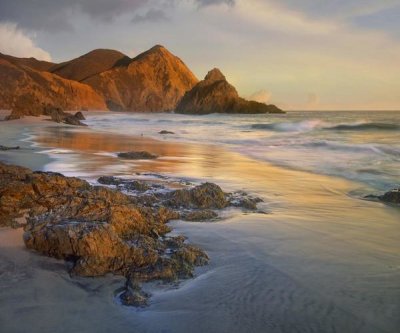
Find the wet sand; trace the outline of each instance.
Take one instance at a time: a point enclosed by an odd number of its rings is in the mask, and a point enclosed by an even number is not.
[[[137,173],[156,172],[172,177],[184,177],[191,180],[212,180],[228,190],[241,189],[263,197],[266,202],[262,207],[271,214],[231,214],[226,220],[216,223],[195,223],[173,222],[174,232],[184,234],[194,243],[206,250],[212,259],[210,265],[198,271],[194,279],[181,283],[179,287],[148,285],[153,294],[150,306],[143,310],[122,307],[114,302],[112,294],[120,285],[119,278],[109,277],[95,279],[69,278],[63,262],[39,256],[24,249],[20,230],[0,230],[0,326],[7,332],[107,332],[121,330],[131,332],[399,332],[400,325],[400,209],[366,201],[348,195],[362,185],[343,179],[284,169],[246,158],[213,145],[193,145],[155,141],[137,136],[115,135],[83,129],[39,123],[26,129],[39,146],[22,152],[7,152],[8,162],[45,169],[93,179],[98,175],[133,175]],[[159,160],[143,162],[118,160],[113,153],[128,150],[147,150],[162,156]],[[6,137],[17,139],[23,133],[24,125],[17,123],[8,127]],[[1,138],[5,129],[0,122]],[[41,150],[47,150],[47,154],[36,154]]]

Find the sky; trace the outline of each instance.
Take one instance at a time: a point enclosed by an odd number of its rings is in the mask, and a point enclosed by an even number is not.
[[[71,59],[97,48],[116,49],[132,57],[157,44],[161,44],[183,60],[200,80],[211,68],[218,67],[236,88],[241,96],[268,103],[273,103],[287,110],[400,110],[400,0],[157,0],[0,0],[0,52],[21,57],[31,57],[59,62]]]

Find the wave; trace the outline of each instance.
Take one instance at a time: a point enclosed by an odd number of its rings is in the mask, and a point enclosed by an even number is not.
[[[327,130],[334,130],[341,131],[339,130],[347,131],[351,130],[355,131],[370,130],[400,130],[400,125],[387,123],[369,122],[364,123],[342,124],[341,124],[334,126],[324,128]]]
[[[306,132],[314,130],[324,130],[347,131],[379,130],[393,131],[400,130],[400,125],[391,123],[370,122],[356,123],[328,124],[320,120],[304,120],[306,121],[294,122],[264,123],[252,124],[251,127],[253,129],[274,131],[281,132]]]
[[[306,121],[295,122],[291,122],[269,123],[264,123],[252,124],[251,127],[253,129],[258,129],[275,131],[284,132],[304,132],[311,131],[315,129],[318,129],[324,126],[324,122],[320,120],[304,120]]]

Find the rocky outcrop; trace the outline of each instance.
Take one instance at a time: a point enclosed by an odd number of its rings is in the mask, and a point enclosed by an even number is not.
[[[82,82],[91,86],[104,97],[109,109],[115,111],[123,110],[141,112],[157,112],[174,110],[177,104],[187,90],[189,90],[199,81],[184,63],[162,46],[158,45],[134,58],[129,62],[85,79]]]
[[[266,104],[253,101],[248,101],[242,98],[240,98],[236,90],[232,85],[228,83],[224,75],[217,69],[213,69],[208,73],[203,81],[201,81],[185,94],[177,106],[175,111],[178,113],[191,114],[229,113],[247,113],[251,114],[268,113],[282,113],[284,112],[274,105],[266,105]]]
[[[120,52],[114,50],[98,49],[72,60],[57,64],[37,60],[33,58],[18,58],[0,54],[0,109],[23,109],[16,106],[17,100],[29,95],[38,104],[49,104],[56,105],[66,110],[102,110],[148,112],[173,111],[192,114],[225,113],[279,113],[283,111],[273,105],[268,105],[240,98],[236,90],[226,79],[218,69],[211,70],[201,83],[183,62],[161,45],[157,45],[132,59]],[[24,109],[23,114],[32,116],[37,111]],[[13,119],[19,117],[14,113]]]
[[[19,119],[25,116],[49,116],[51,121],[58,123],[62,123],[77,126],[88,126],[80,121],[85,119],[82,113],[78,111],[73,115],[69,113],[63,111],[61,108],[50,105],[41,104],[33,95],[29,94],[28,95],[24,95],[17,99],[14,108],[9,116],[6,117],[6,121],[7,120]]]
[[[136,204],[132,197],[108,188],[91,186],[85,181],[53,173],[33,172],[29,169],[0,163],[0,220],[3,225],[10,225],[23,216],[27,217],[24,236],[24,241],[27,247],[45,255],[70,261],[72,265],[72,273],[84,276],[96,276],[112,273],[132,277],[138,282],[154,279],[174,280],[192,275],[194,266],[206,264],[208,260],[207,255],[199,249],[186,243],[183,237],[170,237],[166,235],[171,229],[165,224],[171,219],[179,217],[177,213],[165,207],[147,207]],[[124,293],[125,302],[129,303],[131,298]]]
[[[26,247],[48,256],[70,261],[71,273],[83,276],[98,276],[110,273],[122,275],[127,278],[127,284],[118,292],[122,303],[127,305],[144,306],[149,295],[140,290],[140,283],[152,280],[174,281],[191,277],[195,267],[207,264],[209,256],[200,249],[187,243],[183,236],[168,236],[171,229],[167,224],[168,220],[182,218],[192,221],[212,220],[219,217],[215,210],[234,205],[234,195],[225,193],[217,184],[205,183],[197,186],[175,190],[133,180],[105,176],[98,179],[101,183],[114,188],[91,185],[83,180],[49,172],[34,172],[26,168],[7,165],[0,162],[0,225],[17,226],[22,222],[25,226],[24,240]]]
[[[80,121],[85,119],[82,113],[78,111],[73,115],[69,113],[65,112],[59,108],[51,106],[45,106],[43,109],[43,115],[51,116],[50,117],[50,119],[55,122],[59,123],[63,123],[76,126],[88,126]]]

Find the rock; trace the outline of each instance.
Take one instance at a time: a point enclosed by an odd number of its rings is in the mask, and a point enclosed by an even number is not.
[[[111,176],[102,176],[97,180],[100,184],[109,185],[116,185],[116,186],[121,184],[122,182],[123,184],[123,180],[119,178]]]
[[[21,149],[20,148],[20,146],[9,147],[1,145],[0,146],[0,151],[15,150]]]
[[[180,238],[176,240],[165,235],[171,230],[165,223],[180,215],[170,209],[162,206],[148,206],[138,205],[133,197],[108,188],[92,186],[85,181],[55,173],[43,172],[33,172],[29,169],[0,163],[0,222],[4,225],[10,225],[21,217],[27,216],[24,237],[26,247],[45,255],[70,261],[72,266],[71,273],[83,276],[98,276],[110,273],[123,275],[128,277],[135,273],[143,281],[160,278],[177,279],[191,276],[195,266],[207,263],[208,257],[202,250],[184,243]],[[124,295],[125,303],[140,304],[147,297],[136,288],[129,285]]]
[[[396,188],[398,189],[393,189],[385,193],[384,195],[380,196],[379,195],[379,200],[389,203],[400,204],[400,188]]]
[[[46,105],[43,110],[43,114],[51,117],[51,120],[58,123],[63,123],[76,126],[87,126],[80,121],[80,120],[83,116],[81,112],[77,112],[74,116],[68,113],[63,111],[61,108],[50,105]]]
[[[211,210],[199,210],[195,211],[192,211],[183,215],[182,217],[185,221],[200,222],[209,221],[217,218],[218,214]]]
[[[133,278],[128,278],[126,282],[125,288],[123,292],[121,293],[120,297],[121,303],[127,306],[144,307],[148,305],[148,298],[151,296],[147,293],[142,291],[142,290],[138,281],[137,281]]]
[[[125,159],[139,160],[148,159],[156,159],[158,156],[145,151],[133,151],[129,152],[124,152],[118,153],[118,157]]]
[[[167,194],[167,200],[166,204],[172,207],[189,208],[212,209],[220,209],[225,207],[228,205],[228,201],[226,199],[226,195],[218,185],[211,183],[205,183],[190,189],[183,189],[177,190]]]
[[[191,90],[186,93],[178,104],[175,111],[178,113],[191,114],[227,113],[246,113],[250,114],[267,113],[285,113],[274,105],[266,105],[266,104],[253,101],[248,101],[242,98],[240,98],[236,90],[232,85],[228,83],[225,77],[220,71],[221,70],[215,68],[208,73],[203,81],[201,81],[194,86]]]
[[[21,114],[18,112],[12,111],[9,115],[4,118],[5,121],[13,120],[17,120],[23,118],[23,114]]]
[[[171,134],[176,134],[173,132],[165,130],[163,130],[158,133],[164,135]]]
[[[128,182],[124,184],[124,189],[128,190],[129,191],[133,191],[144,192],[150,189],[150,186],[144,182],[142,181],[135,181],[137,180],[129,182]]]
[[[50,116],[51,120],[55,122],[60,123],[64,122],[66,117],[68,116],[68,114],[64,112],[61,108],[50,105],[46,105],[43,109],[43,115]]]
[[[74,116],[76,119],[81,120],[86,120],[86,119],[81,111],[79,111],[75,113]]]
[[[257,197],[253,197],[242,191],[238,191],[240,192],[235,192],[230,194],[229,197],[229,204],[232,206],[246,209],[247,210],[251,210],[256,211],[257,209],[257,204],[264,201],[262,199]]]
[[[64,121],[67,124],[77,126],[87,126],[87,125],[83,123],[77,118],[74,115],[70,115],[66,117]]]

